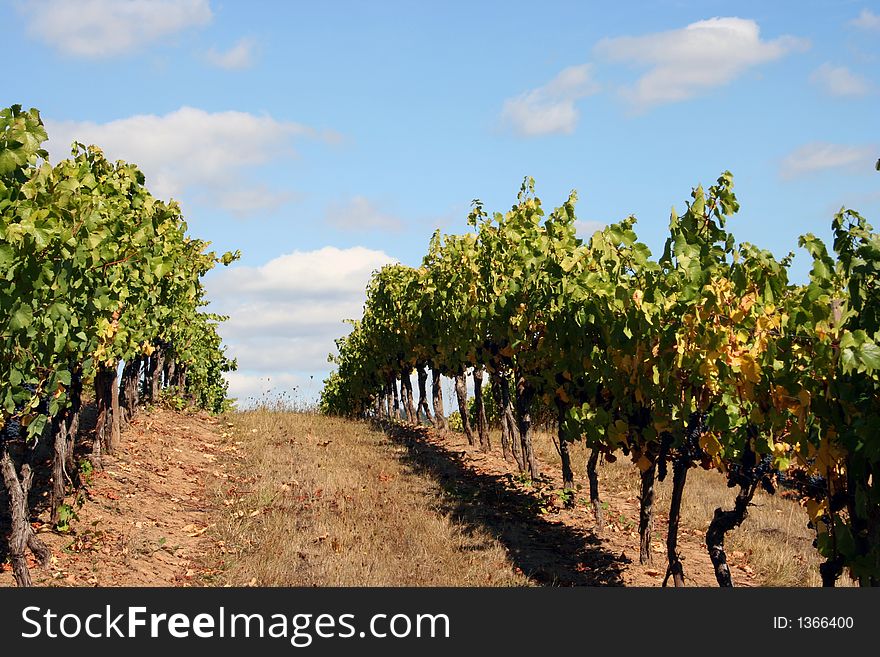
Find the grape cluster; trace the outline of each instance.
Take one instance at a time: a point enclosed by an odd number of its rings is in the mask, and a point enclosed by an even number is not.
[[[797,491],[805,496],[812,497],[823,497],[827,492],[827,480],[822,476],[810,473],[802,469],[792,469],[787,472],[778,474],[778,480],[780,485],[788,489]]]
[[[728,487],[749,487],[758,483],[770,494],[775,494],[774,480],[778,482],[781,474],[772,465],[772,459],[770,455],[765,455],[759,462],[752,450],[746,449],[740,462],[731,464],[728,468]]]

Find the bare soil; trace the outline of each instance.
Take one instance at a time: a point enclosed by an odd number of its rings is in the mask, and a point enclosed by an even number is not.
[[[141,412],[123,434],[120,447],[111,455],[104,455],[104,470],[94,472],[76,499],[72,494],[68,499],[77,515],[68,532],[56,532],[48,523],[48,510],[39,508],[42,494],[35,490],[37,514],[32,523],[41,539],[51,548],[52,558],[48,568],[32,567],[33,583],[44,586],[187,586],[200,571],[199,558],[206,548],[207,537],[216,509],[208,507],[205,484],[210,478],[228,478],[225,468],[228,462],[217,443],[218,420],[202,414],[188,415],[158,409],[149,413]],[[3,561],[0,565],[0,585],[14,586],[10,564]],[[0,560],[4,559],[6,546],[0,543]]]

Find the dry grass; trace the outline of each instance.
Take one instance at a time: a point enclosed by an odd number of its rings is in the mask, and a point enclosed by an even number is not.
[[[530,585],[530,580],[518,569],[502,543],[489,530],[450,516],[450,491],[427,472],[415,472],[408,464],[407,447],[365,424],[274,408],[264,408],[231,414],[224,439],[243,456],[234,469],[249,476],[239,484],[218,486],[214,492],[224,512],[216,527],[221,554],[214,555],[222,564],[218,577],[206,583],[251,584],[270,586],[357,586],[372,585],[443,586]],[[814,532],[806,527],[806,513],[794,500],[760,491],[744,524],[727,535],[727,556],[753,584],[768,586],[819,586],[819,556],[812,546]],[[682,525],[698,533],[690,558],[708,562],[708,555],[699,546],[699,535],[704,534],[716,508],[731,508],[735,494],[720,473],[690,470],[682,513]],[[634,500],[638,493],[637,469],[622,454],[616,462],[599,465],[600,491],[603,497]],[[672,477],[656,486],[654,542],[658,546],[663,543]],[[547,468],[559,468],[559,457],[551,434],[539,431],[535,437],[536,454]],[[589,452],[581,443],[571,447],[580,501],[586,503],[587,485],[584,469]],[[848,586],[852,581],[844,575],[837,585]],[[497,451],[501,436],[492,435]]]
[[[728,556],[747,564],[758,574],[757,584],[768,586],[821,586],[818,567],[822,559],[812,544],[816,533],[807,527],[808,518],[804,509],[795,501],[778,494],[771,496],[759,490],[744,524],[728,534],[725,545]],[[689,472],[682,512],[682,525],[706,532],[716,508],[732,509],[736,491],[727,487],[726,478],[717,472],[694,469]],[[621,453],[616,463],[602,463],[599,468],[600,497],[604,491],[620,492],[624,491],[636,497],[640,492],[636,466]],[[560,461],[552,433],[536,432],[534,443],[537,456],[544,462],[559,468]],[[655,513],[662,514],[665,522],[671,489],[671,475],[655,487]],[[577,480],[585,479],[585,466],[589,453],[582,443],[571,446],[573,466]],[[837,581],[837,586],[852,586],[852,580],[846,574]],[[655,536],[656,541],[666,537],[658,532]],[[655,522],[657,530],[663,527]]]
[[[363,424],[309,414],[267,408],[230,414],[224,439],[237,447],[242,460],[235,468],[251,475],[238,486],[221,485],[214,492],[224,512],[216,527],[221,554],[214,555],[223,567],[213,583],[246,584],[265,586],[514,586],[529,585],[528,579],[515,569],[503,546],[487,532],[457,524],[442,511],[444,493],[432,478],[412,472],[401,457],[406,448],[394,443],[382,433]]]

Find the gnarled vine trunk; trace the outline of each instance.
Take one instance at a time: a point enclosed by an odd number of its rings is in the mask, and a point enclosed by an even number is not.
[[[411,420],[409,409],[407,390],[404,383],[404,376],[401,374],[399,382],[400,404],[402,417],[406,422],[410,422]]]
[[[670,575],[676,587],[685,586],[683,568],[680,555],[677,550],[677,538],[680,522],[682,498],[689,466],[682,458],[676,458],[673,463],[673,484],[670,508],[667,540],[668,568],[664,586]]]
[[[570,491],[574,489],[574,474],[571,465],[571,461],[569,447],[568,433],[566,427],[567,408],[563,402],[557,399],[557,420],[558,426],[557,430],[558,442],[563,480],[563,491]]]
[[[170,353],[165,360],[163,368],[163,379],[165,387],[169,387],[174,385],[176,370],[176,359]]]
[[[419,398],[416,413],[419,422],[423,414],[425,418],[430,425],[434,426],[434,422],[432,418],[427,399],[427,371],[423,365],[417,366],[417,376],[419,392]]]
[[[517,464],[519,472],[525,472],[526,468],[526,464],[523,458],[517,423],[515,417],[513,400],[510,391],[510,385],[508,377],[505,374],[500,377],[500,389],[502,405],[502,423],[506,424],[514,458]]]
[[[601,501],[599,491],[597,466],[601,452],[599,446],[594,446],[591,451],[586,468],[589,484],[590,501],[599,533],[604,529],[604,522]]]
[[[52,418],[51,428],[54,446],[52,462],[52,486],[49,499],[50,513],[50,521],[53,525],[57,523],[59,518],[59,507],[64,501],[66,486],[67,447],[69,426],[69,409],[66,409]]]
[[[462,426],[464,432],[470,445],[475,445],[474,438],[468,415],[466,382],[465,373],[462,371],[456,375],[454,380],[455,384],[455,389],[458,405]]]
[[[683,567],[677,548],[677,540],[681,514],[681,505],[688,472],[694,458],[698,452],[699,439],[703,429],[704,415],[700,412],[693,412],[689,419],[684,442],[673,462],[673,483],[668,524],[667,545],[667,555],[668,561],[667,572],[663,582],[664,587],[671,576],[676,587],[685,586]]]
[[[393,403],[393,413],[392,415],[393,419],[397,420],[401,419],[400,402],[396,377],[392,376],[389,382],[391,388]]]
[[[4,443],[0,448],[0,468],[7,493],[11,523],[11,529],[8,542],[9,554],[16,583],[20,587],[33,586],[25,552],[29,548],[39,562],[45,566],[51,555],[49,549],[37,538],[30,523],[30,513],[28,497],[32,481],[32,472],[28,463],[21,466],[21,479],[17,474],[15,466],[6,446]]]
[[[491,393],[495,402],[495,406],[498,410],[498,420],[501,433],[501,438],[502,456],[507,461],[511,459],[510,436],[509,427],[505,415],[505,407],[501,392],[500,380],[498,374],[490,374],[490,385]]]
[[[435,421],[435,426],[445,431],[448,427],[444,411],[440,371],[436,368],[432,368],[432,398]]]
[[[517,381],[516,394],[516,401],[519,435],[522,451],[523,462],[532,479],[537,479],[540,475],[532,444],[532,422],[531,409],[534,396],[534,389],[524,376],[520,376]]]
[[[117,384],[117,368],[100,365],[97,370],[94,383],[97,415],[93,453],[95,465],[100,465],[102,454],[112,453],[119,440],[120,433],[119,412],[119,404]]]
[[[473,372],[474,392],[475,405],[474,403],[475,418],[481,451],[486,452],[490,452],[491,446],[489,435],[488,424],[486,417],[483,396],[483,385],[484,373],[481,367],[475,367]]]
[[[53,417],[51,423],[53,443],[52,478],[52,487],[49,499],[51,519],[53,525],[58,519],[58,507],[63,503],[65,491],[65,480],[70,480],[72,472],[76,472],[75,453],[75,444],[78,433],[82,402],[82,377],[80,365],[70,367],[71,377],[71,382],[68,392],[68,405],[57,417]]]
[[[176,365],[173,385],[178,389],[180,395],[193,402],[193,394],[187,390],[187,368],[185,363],[178,363]]]
[[[147,401],[150,403],[155,403],[159,401],[159,395],[161,387],[165,358],[165,352],[162,345],[155,345],[153,353],[149,356],[146,371],[145,380]]]
[[[640,505],[639,527],[640,545],[640,564],[654,563],[651,548],[651,541],[653,530],[653,517],[654,487],[656,475],[656,460],[652,460],[651,465],[640,474],[641,486],[639,501]]]
[[[413,390],[412,386],[411,375],[409,371],[401,374],[401,389],[407,421],[414,424],[418,424],[418,419],[413,397]]]
[[[143,361],[142,357],[134,357],[125,362],[120,380],[119,391],[120,420],[127,425],[131,422],[137,411],[138,401],[138,387]]]
[[[749,485],[742,485],[734,503],[734,509],[725,512],[722,508],[716,508],[714,515],[706,534],[706,546],[714,568],[716,579],[720,587],[733,587],[730,570],[726,560],[724,545],[726,533],[739,526],[746,518],[748,514],[748,507],[757,488],[757,482]]]

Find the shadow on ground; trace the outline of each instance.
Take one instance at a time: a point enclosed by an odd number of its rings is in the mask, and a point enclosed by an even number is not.
[[[623,586],[620,556],[616,556],[603,547],[601,541],[589,530],[580,530],[546,518],[540,512],[539,496],[513,486],[509,476],[477,473],[462,460],[463,452],[452,452],[426,440],[426,429],[396,425],[381,425],[383,429],[393,442],[406,447],[407,451],[401,457],[416,473],[429,475],[437,481],[447,494],[442,499],[440,509],[466,528],[486,530],[505,546],[513,563],[537,584],[555,586]]]

